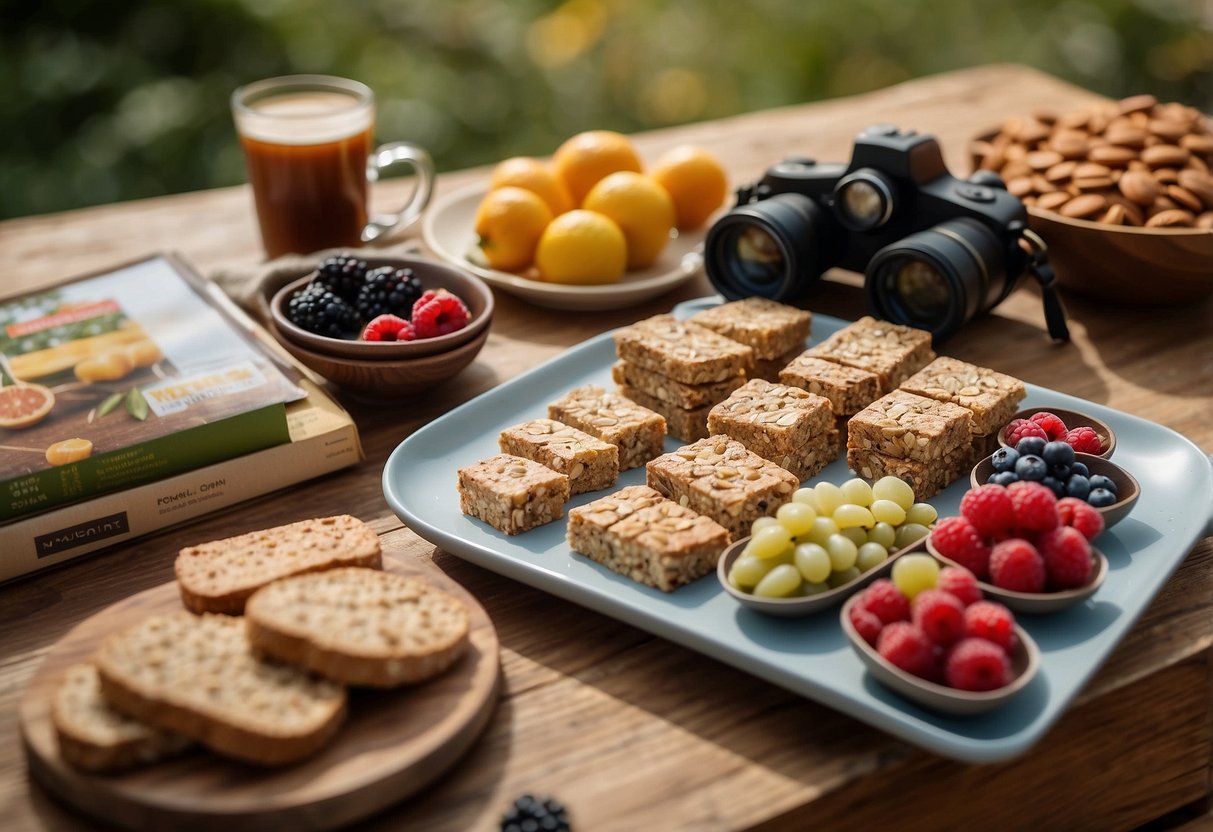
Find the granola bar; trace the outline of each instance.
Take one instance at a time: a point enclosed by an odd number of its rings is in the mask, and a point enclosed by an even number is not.
[[[975,433],[984,436],[995,434],[1009,421],[1026,394],[1023,382],[1014,377],[948,357],[940,357],[901,384],[901,389],[940,401],[954,403],[969,410],[973,417],[973,429]]]
[[[807,311],[760,297],[752,297],[730,302],[697,313],[690,320],[735,341],[748,345],[754,349],[756,359],[777,359],[791,352],[802,350],[809,335],[812,315]]]
[[[758,378],[774,382],[780,381],[779,373],[803,351],[803,343],[790,351],[773,359],[756,359],[754,368],[750,374],[750,378]]]
[[[815,437],[804,445],[785,455],[772,457],[772,461],[790,472],[802,482],[815,476],[839,457],[841,450],[841,433],[836,429]]]
[[[743,536],[754,519],[772,514],[779,506],[788,501],[800,482],[793,474],[750,451],[733,438],[721,435],[704,439],[652,460],[647,467],[647,481],[652,488],[682,505],[714,519],[736,537]]]
[[[617,361],[612,367],[612,378],[617,384],[630,387],[651,397],[684,409],[711,406],[723,400],[734,390],[742,385],[747,379],[743,374],[718,382],[690,385],[672,379],[657,372],[623,361]]]
[[[686,384],[699,384],[730,379],[751,369],[754,361],[754,350],[698,324],[679,320],[668,314],[654,316],[617,331],[614,335],[618,357]]]
[[[860,476],[873,481],[886,476],[894,476],[902,479],[912,486],[917,500],[925,500],[936,495],[953,482],[968,474],[974,462],[971,449],[966,446],[956,450],[943,459],[928,464],[920,461],[891,457],[875,451],[849,447],[847,451],[847,466]]]
[[[931,348],[931,334],[923,330],[876,320],[868,315],[841,329],[807,351],[808,355],[870,371],[879,376],[881,393],[890,391],[911,375],[928,364],[935,356]]]
[[[714,521],[663,497],[654,490],[643,486],[633,486],[570,511],[567,534],[570,548],[611,569],[636,581],[668,592],[711,572],[714,568],[721,552],[730,542],[729,533]]]
[[[708,416],[707,426],[710,433],[729,435],[765,459],[776,460],[793,454],[816,436],[834,431],[835,418],[828,399],[794,387],[754,378],[732,393],[729,398],[712,408]]]
[[[668,434],[685,443],[708,437],[707,418],[713,405],[706,405],[694,408],[685,409],[648,395],[634,388],[624,385],[619,388],[620,394],[642,406],[660,414],[665,420]]]
[[[478,518],[508,535],[513,535],[552,521],[563,516],[563,505],[570,495],[569,478],[531,460],[506,454],[500,454],[458,470],[458,488],[461,512]]]
[[[500,448],[505,453],[530,459],[569,477],[571,495],[603,489],[613,485],[619,474],[618,448],[578,429],[552,419],[539,418],[503,430],[499,437]]]
[[[779,381],[822,396],[830,401],[836,415],[847,416],[857,413],[880,396],[880,379],[876,374],[867,370],[822,359],[805,352],[794,358],[779,374]]]
[[[940,402],[900,390],[896,390],[875,401],[848,421],[848,448],[876,451],[890,457],[931,463],[942,458],[959,447],[969,447],[972,430],[972,415],[968,410],[949,402]]]
[[[638,467],[662,453],[666,426],[665,420],[660,414],[640,406],[615,393],[608,392],[596,385],[586,385],[570,391],[560,400],[548,405],[548,417],[577,428],[606,442],[617,446],[619,450],[619,465],[621,470]]]

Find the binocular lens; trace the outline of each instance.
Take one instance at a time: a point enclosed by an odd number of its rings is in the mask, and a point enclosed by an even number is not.
[[[737,277],[738,282],[762,290],[769,290],[778,284],[787,269],[787,263],[779,244],[769,232],[757,225],[740,226],[733,230],[722,252],[728,260],[728,266]]]
[[[788,193],[776,195],[760,202],[740,206],[713,225],[705,241],[705,269],[714,287],[729,300],[758,296],[779,300],[790,299],[800,294],[819,272],[816,227],[822,210],[805,195]]]
[[[907,317],[916,322],[931,322],[940,320],[946,316],[951,302],[951,296],[945,279],[934,266],[922,260],[905,257],[899,262],[892,262],[886,267],[892,290],[891,294],[902,307]]]

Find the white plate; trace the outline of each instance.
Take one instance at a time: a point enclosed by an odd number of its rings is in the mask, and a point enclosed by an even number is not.
[[[702,266],[702,246],[705,231],[675,232],[657,261],[650,268],[628,271],[615,285],[577,286],[553,284],[493,269],[469,259],[469,253],[474,251],[476,236],[474,229],[476,209],[488,190],[484,185],[474,185],[441,198],[427,212],[423,221],[423,236],[428,247],[440,257],[479,276],[491,286],[518,296],[536,305],[564,310],[587,311],[616,309],[638,304],[671,290],[698,273]]]

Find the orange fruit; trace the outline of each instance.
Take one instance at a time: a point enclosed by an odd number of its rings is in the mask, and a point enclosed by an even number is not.
[[[539,239],[552,219],[552,211],[540,196],[529,190],[511,185],[489,191],[478,207],[475,222],[475,231],[479,237],[479,245],[489,265],[494,269],[511,270],[523,269],[531,264]]]
[[[49,414],[55,403],[55,396],[49,388],[38,384],[26,383],[20,383],[0,388],[0,427],[14,429],[29,427],[40,421]]]
[[[620,171],[607,176],[594,185],[584,200],[583,208],[604,214],[618,224],[627,242],[627,268],[645,268],[655,261],[669,240],[675,217],[674,205],[667,191],[649,177],[630,171]]]
[[[619,133],[599,130],[579,133],[565,141],[555,152],[552,162],[556,176],[564,185],[571,197],[575,206],[581,206],[583,200],[593,186],[605,176],[618,171],[642,172],[641,162],[628,138]]]
[[[490,190],[508,186],[515,186],[531,191],[541,197],[548,205],[553,215],[557,215],[574,207],[571,199],[564,186],[548,166],[536,159],[527,157],[512,157],[501,162],[494,168],[490,181]]]
[[[627,244],[623,232],[614,221],[599,213],[577,208],[553,219],[542,235],[535,256],[535,263],[543,280],[561,284],[604,284],[617,282],[626,268]]]
[[[720,162],[706,150],[690,145],[683,145],[672,148],[660,157],[649,175],[669,192],[675,207],[677,228],[685,230],[699,227],[722,205],[728,192],[727,176]]]
[[[53,443],[46,449],[45,456],[48,464],[57,466],[68,464],[85,459],[91,456],[94,446],[90,440],[82,438],[71,438]]]

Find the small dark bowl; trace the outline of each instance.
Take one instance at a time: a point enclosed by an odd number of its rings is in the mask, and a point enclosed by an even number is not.
[[[1111,457],[1116,447],[1116,434],[1108,424],[1088,414],[1062,408],[1046,407],[1036,407],[1020,410],[1012,416],[1011,421],[1018,419],[1028,419],[1034,414],[1041,412],[1050,412],[1058,416],[1069,429],[1080,427],[1091,427],[1099,435],[1103,450],[1097,456],[1107,459]],[[996,436],[1000,447],[1010,447],[1005,440],[1007,427],[1005,424]]]
[[[1135,478],[1124,469],[1110,460],[1088,454],[1076,453],[1074,458],[1087,466],[1091,474],[1101,474],[1111,479],[1117,488],[1117,502],[1109,506],[1095,508],[1103,516],[1105,528],[1110,528],[1128,515],[1140,496],[1140,487]],[[986,457],[974,467],[971,473],[970,482],[973,488],[986,483],[989,477],[994,471],[991,457]]]
[[[312,280],[314,272],[287,284],[275,293],[269,303],[270,314],[283,341],[289,341],[311,352],[354,360],[383,360],[398,361],[441,353],[476,340],[489,326],[494,308],[492,291],[480,278],[447,264],[421,257],[402,258],[366,258],[369,267],[391,266],[396,268],[411,267],[426,289],[445,289],[459,297],[469,309],[469,324],[462,329],[445,335],[411,341],[375,342],[334,338],[309,332],[297,326],[287,318],[285,312],[288,301]]]

